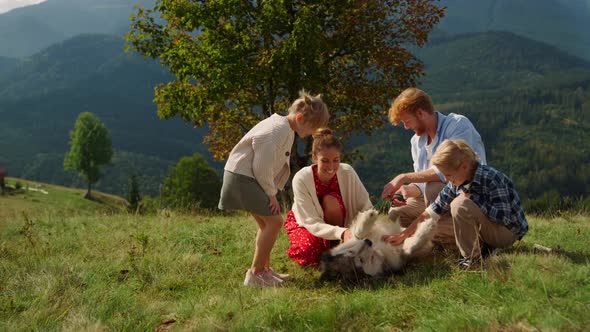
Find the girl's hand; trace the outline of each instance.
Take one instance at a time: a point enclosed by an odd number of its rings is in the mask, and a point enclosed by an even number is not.
[[[270,210],[274,215],[278,215],[280,212],[280,206],[276,197],[277,196],[269,196],[269,201],[270,199],[269,206],[268,204]]]

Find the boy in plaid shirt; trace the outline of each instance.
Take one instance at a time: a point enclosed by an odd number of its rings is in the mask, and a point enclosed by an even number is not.
[[[481,258],[482,246],[490,248],[503,248],[511,246],[516,240],[520,240],[528,232],[528,224],[521,206],[520,200],[511,179],[501,172],[489,166],[479,163],[476,155],[469,145],[463,140],[445,140],[438,148],[431,161],[443,174],[447,180],[447,184],[432,204],[403,232],[398,235],[384,236],[384,240],[394,245],[400,244],[415,231],[417,224],[428,218],[438,220],[443,212],[450,210],[453,221],[456,242],[463,258],[459,262],[460,268],[468,268]]]

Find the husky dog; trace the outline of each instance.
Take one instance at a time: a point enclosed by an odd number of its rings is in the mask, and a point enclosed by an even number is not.
[[[427,219],[419,224],[415,233],[398,246],[393,246],[381,240],[381,236],[400,233],[403,229],[398,222],[392,222],[381,218],[376,210],[372,209],[358,213],[350,228],[353,238],[339,245],[322,255],[321,262],[322,280],[342,279],[352,281],[367,276],[374,277],[401,270],[410,259],[427,253],[432,247],[431,241],[436,230],[436,223],[431,219]]]

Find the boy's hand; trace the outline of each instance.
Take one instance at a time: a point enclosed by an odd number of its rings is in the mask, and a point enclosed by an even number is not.
[[[268,206],[269,206],[270,211],[275,215],[278,215],[280,212],[280,206],[276,197],[277,196],[269,196],[270,201]]]
[[[420,221],[421,220],[417,219],[408,227],[405,230],[398,234],[388,235],[382,236],[382,240],[388,243],[393,246],[398,246],[402,244],[405,240],[407,238],[416,232],[417,226]]]

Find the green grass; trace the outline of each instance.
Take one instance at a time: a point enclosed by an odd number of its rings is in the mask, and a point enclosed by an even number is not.
[[[273,252],[273,265],[277,271],[290,273],[296,279],[285,287],[274,289],[250,289],[242,285],[244,274],[251,261],[256,228],[254,220],[246,216],[189,215],[166,212],[150,216],[137,216],[115,211],[107,206],[104,210],[85,200],[75,203],[76,195],[68,194],[69,189],[54,189],[54,195],[63,195],[63,203],[49,209],[49,198],[37,197],[38,193],[27,193],[30,197],[0,196],[0,330],[99,331],[153,331],[157,329],[175,331],[246,330],[321,331],[471,330],[482,331],[523,331],[540,330],[587,331],[590,324],[590,259],[588,218],[583,216],[549,219],[530,218],[531,232],[515,248],[488,260],[480,270],[466,272],[458,270],[453,263],[456,256],[448,252],[411,264],[404,273],[354,285],[319,282],[319,271],[300,268],[283,254],[289,243],[283,231]],[[562,249],[558,254],[535,253],[532,248],[535,243]]]

